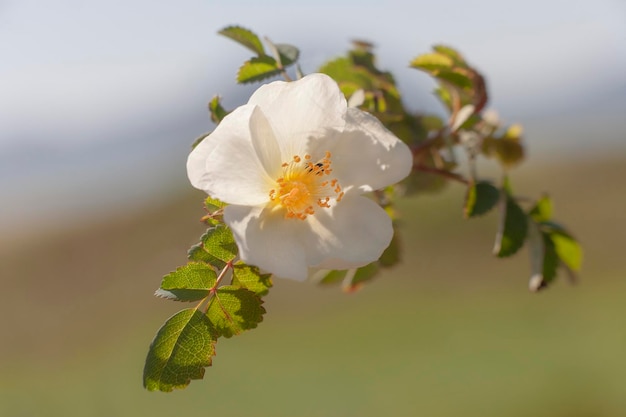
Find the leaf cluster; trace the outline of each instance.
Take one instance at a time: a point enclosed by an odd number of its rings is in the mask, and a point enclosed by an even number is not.
[[[159,297],[180,302],[196,302],[195,307],[182,310],[170,317],[158,332],[150,346],[144,368],[143,379],[145,388],[149,390],[169,391],[187,386],[192,379],[201,379],[207,366],[212,365],[212,358],[215,354],[215,345],[219,337],[229,338],[256,327],[262,320],[265,312],[262,299],[269,291],[272,283],[270,274],[261,274],[258,268],[237,260],[238,250],[231,231],[220,219],[224,204],[209,197],[205,202],[208,214],[203,218],[209,227],[202,236],[199,243],[191,247],[188,253],[189,262],[165,276],[155,294]]]
[[[562,268],[572,281],[576,281],[576,273],[580,270],[582,263],[582,249],[578,241],[561,225],[553,220],[553,203],[547,195],[542,196],[529,208],[525,210],[513,195],[510,182],[505,175],[502,187],[498,188],[488,182],[473,183],[468,186],[465,199],[464,212],[467,218],[479,216],[497,208],[499,223],[493,250],[494,255],[501,258],[512,256],[527,242],[531,271],[529,286],[530,291],[537,291],[548,287],[556,277],[558,268]]]
[[[271,53],[267,54],[261,41],[257,35],[250,30],[237,26],[229,26],[219,31],[218,33],[236,42],[245,47],[255,54],[239,68],[236,79],[238,83],[243,84],[261,81],[279,75],[286,75],[285,69],[290,66],[296,64],[300,54],[299,49],[292,45],[286,44],[274,44],[267,38],[264,39]]]

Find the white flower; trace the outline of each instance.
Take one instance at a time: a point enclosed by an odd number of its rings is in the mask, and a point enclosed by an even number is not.
[[[378,259],[391,240],[393,233],[391,221],[383,209],[370,199],[360,195],[397,182],[407,176],[412,167],[412,156],[408,147],[382,126],[376,118],[356,108],[349,108],[336,83],[324,74],[313,74],[293,82],[274,82],[260,87],[251,97],[248,103],[234,110],[190,153],[187,164],[188,176],[193,186],[228,204],[224,212],[224,221],[232,229],[242,260],[281,277],[303,280],[308,276],[308,268],[345,269],[363,266]]]

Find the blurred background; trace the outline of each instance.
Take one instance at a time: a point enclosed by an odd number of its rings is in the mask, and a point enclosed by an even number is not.
[[[256,1],[72,1],[0,0],[0,282],[4,291],[0,351],[0,416],[264,415],[273,416],[547,416],[626,416],[626,184],[626,6],[621,0],[504,2],[447,0],[409,5],[400,1],[317,1],[314,5],[280,0]],[[141,374],[148,345],[160,325],[182,305],[152,297],[163,275],[186,262],[186,249],[200,237],[203,193],[192,189],[186,180],[185,161],[193,139],[213,128],[205,106],[213,95],[221,94],[228,109],[244,103],[256,86],[236,86],[234,78],[239,65],[251,56],[248,51],[215,32],[236,23],[278,42],[300,46],[302,71],[309,74],[329,58],[345,53],[354,38],[374,41],[381,68],[394,72],[405,101],[414,111],[444,114],[431,93],[434,84],[426,75],[408,68],[408,61],[440,42],[457,48],[486,75],[492,104],[505,122],[523,124],[529,160],[511,173],[517,193],[533,196],[548,190],[556,201],[556,214],[582,242],[586,250],[581,285],[569,286],[563,279],[540,295],[527,292],[528,266],[525,250],[505,262],[490,255],[496,220],[493,215],[469,222],[461,219],[463,189],[452,183],[444,193],[400,201],[404,222],[404,263],[356,294],[283,280],[277,281],[265,304],[268,312],[258,330],[218,343],[213,366],[186,390],[167,395],[143,391]]]

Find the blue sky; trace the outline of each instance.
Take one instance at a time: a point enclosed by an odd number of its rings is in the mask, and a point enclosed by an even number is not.
[[[493,103],[504,119],[532,126],[535,121],[553,117],[566,130],[581,131],[571,123],[576,119],[590,129],[607,121],[616,130],[624,126],[623,115],[626,105],[626,6],[621,0],[582,1],[532,0],[522,2],[443,0],[435,2],[378,1],[316,1],[315,5],[288,1],[220,1],[63,1],[0,0],[0,187],[12,197],[4,208],[0,228],[26,214],[42,198],[49,202],[51,212],[79,211],[127,202],[130,189],[138,202],[157,196],[160,189],[185,183],[184,160],[194,137],[210,129],[205,104],[215,94],[222,94],[230,107],[244,103],[252,88],[236,86],[233,79],[239,64],[249,57],[249,52],[215,33],[228,24],[239,24],[279,42],[292,43],[302,48],[301,62],[305,72],[311,72],[326,59],[344,52],[353,38],[369,39],[377,45],[380,66],[395,72],[406,101],[414,110],[439,111],[430,93],[432,82],[425,76],[406,67],[409,60],[439,42],[457,47],[487,75]],[[529,145],[541,147],[547,144],[528,135]]]

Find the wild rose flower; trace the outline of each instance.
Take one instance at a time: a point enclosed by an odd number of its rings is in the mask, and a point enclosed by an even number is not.
[[[324,74],[312,74],[293,82],[276,81],[260,87],[251,97],[248,103],[234,110],[190,154],[187,164],[188,176],[193,186],[228,204],[224,211],[224,221],[232,229],[242,260],[280,277],[305,280],[310,268],[345,269],[363,266],[378,259],[391,240],[393,233],[391,220],[380,206],[362,194],[396,183],[408,175],[412,165],[412,156],[408,147],[382,126],[376,118],[356,108],[348,108],[345,98],[334,81]]]

